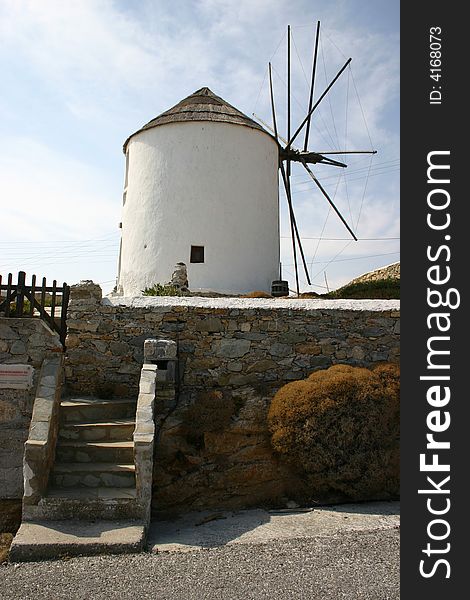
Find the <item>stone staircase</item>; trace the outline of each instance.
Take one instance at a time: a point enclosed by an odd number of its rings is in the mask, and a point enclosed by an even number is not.
[[[62,362],[58,362],[52,379],[49,367],[43,369],[34,404],[29,436],[25,444],[24,465],[24,488],[22,522],[10,548],[10,560],[19,561],[58,557],[64,555],[128,552],[135,552],[143,549],[150,520],[155,426],[154,415],[156,393],[161,404],[167,402],[172,405],[175,399],[175,379],[176,345],[174,341],[149,339],[144,344],[144,363],[141,370],[138,397],[134,399],[60,396]]]
[[[54,460],[51,466],[47,484],[37,504],[23,506],[23,521],[10,549],[10,560],[21,561],[58,557],[66,555],[133,552],[141,551],[144,547],[148,523],[147,511],[137,490],[135,446],[136,418],[138,401],[133,399],[105,399],[88,397],[61,398],[58,408],[58,421]]]
[[[43,506],[51,510],[56,506],[56,518],[68,517],[78,511],[81,517],[110,519],[118,517],[123,518],[134,516],[136,489],[133,436],[135,427],[136,399],[107,399],[78,397],[62,399],[60,406],[60,418],[55,461],[51,472],[46,496],[42,500]]]

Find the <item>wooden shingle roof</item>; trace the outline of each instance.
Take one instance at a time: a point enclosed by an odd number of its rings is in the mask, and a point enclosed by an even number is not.
[[[259,124],[215,94],[208,87],[203,87],[184,99],[174,106],[153,119],[126,139],[123,148],[125,154],[129,142],[132,137],[141,132],[158,126],[170,123],[190,121],[209,121],[235,124],[250,127],[267,133]]]

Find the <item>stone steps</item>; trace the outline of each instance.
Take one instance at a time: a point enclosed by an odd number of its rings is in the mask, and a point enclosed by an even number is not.
[[[112,487],[108,486],[88,487],[57,487],[49,487],[48,496],[41,500],[38,513],[40,519],[46,513],[49,519],[94,520],[132,519],[136,517],[136,499],[137,495],[135,487]]]
[[[136,399],[102,399],[86,397],[87,398],[72,398],[62,400],[60,407],[61,418],[62,424],[73,423],[105,422],[115,419],[135,418],[136,404]]]
[[[37,507],[33,507],[27,520],[31,521],[40,520],[53,520],[92,521],[122,519],[139,519],[140,515],[136,500],[136,488],[114,488],[108,487],[86,488],[53,488],[49,489],[48,496],[42,498]]]
[[[51,519],[95,519],[133,518],[136,510],[136,490],[133,435],[135,427],[136,400],[127,399],[105,399],[85,397],[63,399],[60,406],[60,421],[55,460],[50,476],[47,496],[40,501],[37,512],[40,519],[44,515]]]
[[[134,445],[133,441],[111,441],[103,442],[93,441],[89,442],[77,441],[64,441],[60,440],[57,445],[56,450],[56,463],[103,463],[128,464],[133,462]]]
[[[55,488],[53,486],[49,491],[47,499],[82,500],[132,500],[136,498],[136,492],[135,488],[118,488],[108,487],[82,488],[72,489],[60,487]]]
[[[135,425],[134,419],[128,418],[118,418],[106,421],[78,422],[63,423],[59,431],[59,440],[94,441],[124,441],[132,439],[132,435],[134,431]]]
[[[68,556],[139,552],[144,549],[146,533],[145,526],[132,520],[89,522],[83,521],[79,522],[70,520],[43,521],[23,522],[11,547],[10,558],[11,562],[56,559]]]
[[[50,482],[53,488],[96,488],[100,487],[121,488],[135,487],[135,468],[134,464],[95,463],[56,463],[53,468]]]

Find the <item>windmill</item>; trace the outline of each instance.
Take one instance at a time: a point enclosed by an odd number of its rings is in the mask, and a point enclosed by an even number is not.
[[[272,128],[257,117],[260,122],[272,132],[279,146],[279,168],[287,199],[290,223],[297,295],[299,295],[299,275],[297,249],[298,248],[308,284],[312,285],[294,212],[291,184],[291,163],[296,162],[301,164],[336,214],[352,238],[357,241],[356,235],[329,195],[312,169],[310,165],[327,165],[343,169],[348,165],[329,157],[335,155],[362,154],[376,154],[376,150],[352,150],[310,151],[308,147],[312,117],[318,107],[353,60],[349,57],[345,63],[314,102],[315,85],[320,27],[318,20],[316,29],[310,86],[309,100],[307,114],[295,131],[291,133],[291,26],[287,27],[287,140],[279,134],[276,115],[271,62],[269,64],[269,79],[272,120]],[[295,148],[294,143],[302,132],[305,127],[304,141],[302,149]]]

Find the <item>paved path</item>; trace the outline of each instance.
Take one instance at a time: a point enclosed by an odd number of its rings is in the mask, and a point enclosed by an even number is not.
[[[200,514],[198,524],[193,522],[196,514],[174,523],[174,539],[168,538],[169,532],[157,523],[152,526],[149,553],[114,556],[80,557],[69,560],[0,565],[0,595],[1,599],[42,600],[96,600],[156,599],[161,600],[246,600],[271,599],[340,600],[399,600],[399,538],[397,505],[391,503],[338,507],[334,510],[316,510],[312,512],[268,513],[261,511],[247,511],[201,522],[220,513]],[[252,528],[253,523],[261,518],[263,522]],[[169,544],[179,544],[170,550]]]
[[[275,540],[305,539],[344,532],[387,529],[399,527],[399,502],[377,502],[344,505],[306,510],[301,509],[273,510],[250,510],[233,512],[211,511],[191,513],[175,521],[154,523],[150,529],[148,540],[149,549],[154,552],[171,551],[188,551],[203,548],[208,548],[231,544],[267,543]]]

